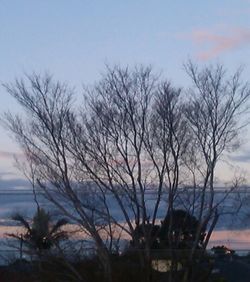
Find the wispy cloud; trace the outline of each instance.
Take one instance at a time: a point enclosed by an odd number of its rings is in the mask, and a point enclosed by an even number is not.
[[[207,60],[215,57],[225,52],[250,44],[250,28],[231,28],[233,29],[213,30],[202,29],[198,30],[193,30],[187,37],[195,44],[198,49],[197,56],[200,60]]]

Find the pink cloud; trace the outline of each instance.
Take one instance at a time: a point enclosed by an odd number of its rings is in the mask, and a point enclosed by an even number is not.
[[[248,229],[243,229],[241,230],[214,230],[210,239],[208,247],[211,248],[216,245],[226,245],[226,246],[235,250],[248,250],[250,246],[249,236],[250,234],[250,230]]]
[[[194,30],[189,37],[198,48],[197,57],[202,60],[207,60],[217,56],[225,52],[233,49],[238,48],[247,44],[250,44],[250,28],[242,29],[233,29],[225,31],[219,32],[215,32],[208,30]]]

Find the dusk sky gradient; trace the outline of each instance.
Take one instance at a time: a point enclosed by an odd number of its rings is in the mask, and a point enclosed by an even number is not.
[[[190,83],[182,65],[190,58],[201,65],[220,62],[224,64],[228,70],[233,72],[240,66],[244,66],[243,78],[250,81],[250,1],[246,0],[177,1],[157,0],[87,0],[42,0],[38,1],[30,0],[0,0],[0,83],[12,82],[17,77],[22,77],[24,73],[41,72],[49,71],[57,79],[68,82],[72,86],[80,93],[82,84],[90,84],[97,80],[107,64],[133,65],[138,64],[151,64],[156,71],[160,72],[177,86],[187,87]],[[0,128],[0,174],[4,176],[7,172],[14,171],[13,164],[12,152],[18,152],[18,148],[10,139],[6,131]],[[243,144],[242,151],[232,157],[238,170],[242,168],[247,171],[250,164],[250,134],[246,133],[243,138]],[[5,89],[1,87],[0,113],[7,110],[18,111],[15,101],[6,93]],[[233,172],[225,168],[224,173],[228,179]],[[250,168],[246,175],[250,181]],[[17,176],[9,174],[9,178]],[[225,164],[219,166],[224,168]]]

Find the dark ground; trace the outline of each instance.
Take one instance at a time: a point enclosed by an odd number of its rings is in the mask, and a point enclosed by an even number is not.
[[[227,260],[220,260],[216,261],[215,266],[216,269],[217,267],[224,278],[225,276],[226,281],[229,282],[250,282],[250,265],[244,262],[239,259],[231,261]]]

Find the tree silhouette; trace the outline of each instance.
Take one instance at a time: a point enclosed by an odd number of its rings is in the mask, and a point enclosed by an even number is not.
[[[69,222],[63,218],[58,220],[56,223],[52,224],[52,219],[50,213],[46,211],[42,208],[38,208],[33,218],[31,223],[27,220],[22,215],[18,213],[13,215],[12,219],[20,223],[23,228],[24,228],[24,232],[20,234],[6,234],[9,236],[17,239],[26,246],[31,250],[38,251],[36,252],[40,253],[45,250],[49,250],[52,247],[56,245],[61,241],[68,238],[67,232],[60,229]]]
[[[145,242],[149,241],[152,249],[166,248],[174,248],[179,249],[183,248],[187,249],[192,247],[194,243],[196,234],[200,224],[196,217],[192,215],[186,211],[179,209],[172,212],[173,213],[168,213],[165,218],[161,223],[161,225],[151,225],[153,224],[139,225],[135,230],[135,236],[139,242],[141,248],[145,248]],[[202,247],[203,242],[206,234],[205,231],[205,227],[203,227],[200,232],[198,248]],[[131,244],[133,247],[134,243],[132,240]]]
[[[170,247],[170,240],[173,248],[192,248],[195,241],[195,237],[198,229],[201,223],[196,219],[197,218],[186,211],[178,209],[179,210],[173,210],[172,214],[168,213],[164,220],[162,221],[159,236],[159,240],[164,247]],[[199,235],[199,241],[198,248],[202,246],[206,234],[205,231],[205,227],[203,226]]]

